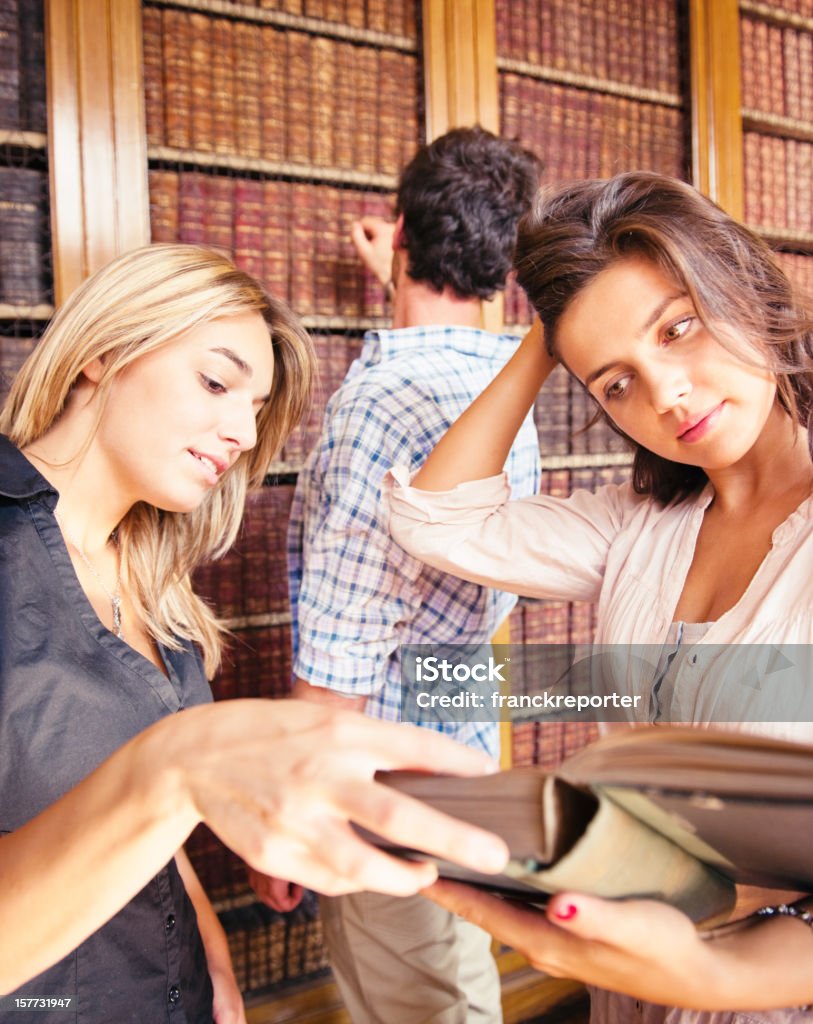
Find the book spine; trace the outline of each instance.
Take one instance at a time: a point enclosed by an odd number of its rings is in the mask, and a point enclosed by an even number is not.
[[[406,59],[400,54],[393,51],[382,50],[379,55],[378,138],[378,163],[380,172],[395,175],[400,171],[401,153],[401,128],[399,107],[400,99],[400,84],[403,77],[402,68]]]
[[[265,25],[261,30],[263,66],[260,84],[262,154],[265,159],[273,161],[283,161],[287,154],[287,123],[293,114],[290,103],[289,87],[292,77],[286,73],[287,50],[286,33]],[[297,72],[302,73],[300,66]]]
[[[336,279],[338,310],[340,315],[351,317],[361,315],[365,288],[363,267],[357,255],[351,239],[351,225],[365,213],[363,193],[356,190],[346,189],[341,191],[339,214],[338,249],[336,267]]]
[[[263,279],[263,193],[262,182],[250,180],[236,179],[234,185],[234,257],[236,265],[259,280]]]
[[[356,83],[357,93],[355,142],[356,152],[356,168],[363,173],[373,173],[378,170],[377,157],[377,93],[378,81],[377,52],[371,47],[359,47],[355,55],[357,71]]]
[[[0,8],[0,126],[10,129],[18,129],[22,126],[20,104],[20,91],[21,85],[20,60],[19,14],[16,0],[7,0]]]
[[[287,302],[291,302],[290,279],[291,254],[290,225],[290,183],[268,180],[263,182],[263,280],[272,295]],[[296,253],[297,261],[304,259],[304,254]]]
[[[162,15],[160,8],[144,7],[143,12],[143,59],[146,125],[148,146],[162,146],[165,142],[164,132],[165,114],[164,105]]]
[[[181,241],[197,244],[207,245],[211,243],[206,228],[208,199],[205,175],[197,172],[181,172],[179,176],[178,205],[179,215],[179,235]]]
[[[2,301],[15,305],[32,306],[47,302],[49,289],[45,269],[45,255],[48,250],[48,231],[46,197],[47,193],[47,181],[45,173],[34,169],[0,167],[0,294]]]
[[[333,162],[333,136],[335,117],[335,86],[337,58],[342,45],[326,38],[315,37],[312,42],[311,51],[312,68],[311,72],[312,104],[311,116],[312,144],[312,159],[318,166],[330,166]]]
[[[311,38],[304,33],[292,31],[285,34],[288,53],[288,108],[286,121],[287,131],[287,159],[296,163],[310,163],[312,159],[310,126],[312,110],[311,87]]]
[[[314,208],[313,223],[315,247],[314,260],[314,286],[313,311],[318,314],[335,315],[337,306],[336,291],[336,264],[339,241],[339,221],[340,199],[339,190],[331,186],[320,186]]]
[[[47,127],[46,80],[45,69],[44,14],[44,0],[19,0],[20,90],[20,112],[21,128],[37,132],[45,132]]]
[[[212,129],[214,150],[219,153],[234,153],[236,148],[235,120],[241,103],[237,101],[235,89],[235,52],[234,48],[235,24],[230,19],[218,18],[212,20],[211,31],[212,53],[210,90],[210,100],[212,107]]]
[[[184,149],[192,148],[192,102],[190,60],[191,34],[189,15],[182,11],[164,7],[162,12],[164,55],[165,138],[168,146]]]
[[[209,152],[214,150],[213,106],[211,92],[211,84],[213,53],[212,38],[212,20],[208,15],[194,12],[188,15],[190,32],[189,66],[192,116],[191,127],[191,141],[193,150]]]
[[[317,193],[312,185],[295,182],[290,186],[291,204],[291,250],[293,258],[291,284],[291,304],[295,312],[300,315],[312,314],[314,307],[315,278],[314,269],[315,239],[313,217],[314,210],[318,199]]]
[[[174,242],[179,240],[179,176],[175,171],[157,170],[150,170],[148,179],[149,185],[151,237],[152,242]]]
[[[234,93],[235,139],[237,152],[243,156],[258,157],[262,156],[262,129],[261,106],[263,87],[261,69],[265,63],[262,52],[262,32],[260,26],[238,21],[234,26],[235,75],[234,80]]]
[[[387,0],[366,0],[367,20],[367,27],[371,30],[375,31],[386,32],[387,28]]]

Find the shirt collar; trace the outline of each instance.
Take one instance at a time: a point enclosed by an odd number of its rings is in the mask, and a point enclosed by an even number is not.
[[[54,508],[59,494],[48,481],[41,475],[16,446],[5,436],[0,433],[0,495],[18,500],[39,495],[46,495],[50,498],[49,505]]]
[[[376,329],[365,333],[362,351],[359,358],[362,364],[371,366],[411,351],[444,348],[479,357],[492,359],[499,363],[507,361],[518,346],[520,337],[509,334],[497,334],[476,328],[448,325],[427,326],[392,329]]]

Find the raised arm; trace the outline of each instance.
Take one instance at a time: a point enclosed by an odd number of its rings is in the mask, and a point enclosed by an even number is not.
[[[490,760],[441,736],[299,701],[240,700],[193,708],[159,722],[125,745],[65,796],[20,829],[0,839],[0,934],[15,936],[0,959],[0,993],[11,991],[62,958],[110,918],[173,857],[196,824],[203,820],[247,862],[265,873],[283,876],[331,895],[363,888],[407,896],[432,881],[436,873],[432,865],[401,862],[363,842],[349,824],[351,820],[401,845],[414,846],[417,835],[425,850],[480,870],[500,870],[508,853],[499,839],[447,818],[373,781],[377,769],[412,768],[475,775],[494,768]]]
[[[414,487],[429,491],[443,491],[451,489],[460,483],[496,475],[502,471],[512,444],[541,387],[557,363],[545,350],[541,323],[537,318],[514,355],[494,380],[446,432],[413,480]]]

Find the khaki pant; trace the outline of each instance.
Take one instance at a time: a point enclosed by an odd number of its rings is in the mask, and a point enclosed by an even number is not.
[[[487,933],[419,896],[401,898],[372,893],[363,893],[320,899],[325,938],[337,984],[354,1024],[501,1024],[500,981]]]

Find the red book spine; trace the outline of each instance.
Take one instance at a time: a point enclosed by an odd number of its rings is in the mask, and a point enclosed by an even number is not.
[[[290,257],[289,253],[290,239],[289,224],[290,208],[290,184],[280,181],[268,180],[263,183],[263,278],[266,286],[272,295],[287,302],[291,302],[290,285]],[[305,258],[297,253],[296,258]]]
[[[288,90],[291,79],[286,69],[287,50],[286,45],[286,33],[264,25],[261,32],[262,44],[262,69],[260,103],[262,154],[265,159],[273,161],[283,161],[286,156],[286,123],[292,115],[289,103]]]
[[[192,121],[191,128],[193,149],[199,151],[212,151],[214,147],[214,133],[211,88],[212,63],[213,55],[211,35],[212,20],[207,14],[192,13],[188,16],[191,29],[190,50],[190,58]]]
[[[210,101],[212,105],[212,124],[214,148],[217,153],[234,153],[236,148],[235,122],[242,103],[242,97],[238,100],[235,85],[235,23],[228,19],[218,18],[212,21],[211,31],[212,51],[210,93]]]
[[[145,7],[143,11],[143,52],[145,107],[148,146],[164,146],[164,117],[162,17],[160,8]]]
[[[262,182],[250,180],[236,179],[234,183],[234,257],[236,265],[259,280],[263,279],[263,187]]]
[[[262,153],[262,127],[261,112],[262,78],[261,69],[264,65],[261,28],[253,24],[237,21],[234,26],[234,45],[235,67],[234,90],[235,139],[237,152],[243,156],[260,157]]]

